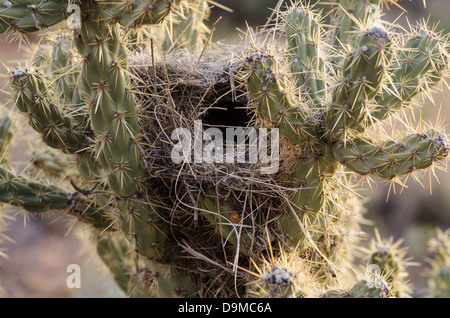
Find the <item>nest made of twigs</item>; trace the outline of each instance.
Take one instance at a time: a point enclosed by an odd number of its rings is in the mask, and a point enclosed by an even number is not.
[[[147,173],[145,184],[149,189],[156,189],[159,205],[166,207],[175,239],[188,253],[191,263],[189,267],[196,268],[196,273],[204,273],[205,286],[210,284],[208,294],[216,296],[233,296],[245,283],[246,273],[237,274],[237,267],[250,264],[250,259],[257,259],[259,254],[267,250],[267,225],[280,214],[280,194],[289,186],[287,177],[291,172],[295,156],[288,142],[280,141],[280,159],[278,171],[274,174],[263,174],[261,168],[268,163],[230,162],[207,162],[175,163],[170,155],[176,142],[172,138],[172,132],[178,128],[186,128],[194,135],[195,124],[201,122],[203,129],[214,127],[224,131],[228,128],[271,128],[260,116],[255,106],[251,103],[246,91],[242,55],[228,50],[226,54],[206,52],[194,54],[182,51],[163,56],[149,55],[135,55],[130,62],[134,93],[138,101],[138,111],[145,168]],[[241,218],[251,219],[253,239],[252,247],[242,255],[234,247],[224,248],[224,241],[207,222],[202,222],[201,214],[206,212],[199,205],[202,196],[211,190],[234,198]],[[237,233],[240,225],[238,221],[236,228]],[[236,275],[244,275],[236,280]]]

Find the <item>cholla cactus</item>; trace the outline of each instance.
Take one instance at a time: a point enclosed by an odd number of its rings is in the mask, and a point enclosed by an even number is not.
[[[394,182],[445,162],[449,152],[449,143],[443,131],[419,123],[420,129],[408,128],[408,134],[382,139],[378,133],[379,122],[405,110],[412,102],[438,85],[448,73],[447,37],[420,23],[407,34],[397,34],[394,28],[381,20],[381,0],[341,1],[332,10],[332,28],[322,23],[322,13],[307,3],[297,1],[278,13],[272,28],[250,33],[244,51],[209,43],[208,30],[204,23],[209,11],[209,0],[87,1],[13,1],[4,1],[0,13],[0,32],[7,32],[15,38],[54,27],[54,32],[43,33],[50,45],[40,48],[30,62],[9,72],[13,104],[47,146],[70,157],[79,172],[59,174],[76,189],[72,193],[65,182],[57,186],[19,176],[6,166],[0,169],[0,200],[33,213],[61,210],[85,223],[93,232],[99,255],[111,270],[119,286],[131,297],[392,297],[397,292],[392,273],[397,267],[385,269],[389,274],[357,279],[351,271],[355,245],[364,211],[354,192],[352,177],[379,178]],[[276,173],[268,174],[263,163],[230,163],[218,150],[226,148],[239,158],[252,156],[241,147],[252,142],[249,134],[234,148],[207,134],[199,135],[207,126],[217,133],[235,126],[279,131],[279,144],[275,135],[260,135],[256,142],[271,142],[272,159],[279,165]],[[171,133],[182,127],[194,132],[194,143],[210,151],[209,156],[189,148],[180,163],[173,160],[174,140],[181,135]],[[63,22],[70,17],[67,8],[79,8],[80,17],[68,25]],[[45,155],[44,170],[51,158]]]
[[[409,279],[408,267],[413,266],[418,266],[418,264],[411,261],[411,259],[407,257],[407,249],[403,246],[403,241],[399,240],[395,242],[392,237],[387,240],[381,238],[380,233],[376,230],[374,239],[372,239],[368,248],[360,248],[367,259],[367,263],[376,268],[381,276],[385,277],[386,282],[391,286],[392,292],[395,296],[401,298],[412,297],[412,291]]]
[[[42,149],[39,149],[34,152],[34,157],[32,161],[33,165],[37,168],[43,170],[48,176],[61,177],[66,173],[69,168],[70,162],[63,159],[65,158],[58,158],[58,155],[54,152]]]
[[[429,239],[428,244],[429,251],[433,254],[430,260],[430,269],[428,275],[428,288],[427,297],[434,298],[450,298],[450,230],[443,231],[440,229],[436,229],[435,233],[432,238]]]

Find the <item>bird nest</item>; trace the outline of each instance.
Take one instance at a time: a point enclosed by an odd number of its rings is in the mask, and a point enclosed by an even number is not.
[[[130,61],[134,93],[138,101],[143,158],[146,171],[145,185],[151,192],[155,191],[154,201],[166,211],[166,219],[173,237],[186,253],[188,270],[194,270],[209,288],[207,295],[229,297],[237,294],[248,278],[246,272],[237,271],[238,267],[248,268],[253,260],[258,259],[261,254],[268,250],[268,224],[280,216],[280,203],[285,192],[290,186],[288,180],[297,154],[283,138],[272,134],[271,123],[264,120],[249,100],[246,90],[242,59],[238,54],[205,53],[201,54],[179,52],[162,56],[136,54]],[[213,192],[219,206],[231,197],[234,214],[227,221],[231,225],[238,244],[230,244],[231,238],[223,236],[207,215],[219,211],[210,211],[202,205],[203,199]],[[251,236],[251,244],[244,249],[239,247],[240,237],[244,231]],[[204,133],[212,128],[224,135],[222,141]],[[182,137],[186,137],[192,148],[184,147],[184,152],[179,149]],[[242,128],[240,137],[227,135],[231,131],[239,133],[238,127]],[[263,139],[266,157],[259,155]],[[256,133],[256,138],[245,135],[246,131]],[[174,152],[181,155],[182,161],[174,159]],[[227,149],[226,141],[234,146]],[[257,148],[256,163],[253,152]],[[258,146],[250,147],[256,142]],[[265,131],[259,128],[270,128]],[[184,135],[180,135],[181,128]]]

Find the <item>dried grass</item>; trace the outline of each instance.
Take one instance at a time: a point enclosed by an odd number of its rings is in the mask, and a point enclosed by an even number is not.
[[[266,175],[259,172],[261,167],[261,163],[207,163],[175,164],[170,156],[174,143],[170,135],[177,128],[187,128],[194,134],[194,120],[204,120],[205,115],[221,103],[240,103],[246,110],[250,119],[248,126],[257,128],[267,127],[267,123],[263,123],[253,105],[249,105],[240,72],[242,62],[238,52],[225,55],[218,53],[191,54],[186,52],[177,52],[163,57],[147,55],[136,55],[131,60],[132,77],[140,107],[138,111],[142,136],[142,148],[147,175],[146,184],[150,188],[156,189],[158,205],[165,207],[166,219],[171,225],[172,236],[185,249],[188,269],[194,270],[202,285],[210,288],[202,291],[203,296],[220,297],[231,297],[243,294],[243,287],[249,275],[238,268],[251,268],[251,260],[259,259],[260,254],[267,251],[266,227],[280,214],[280,193],[284,193],[288,186],[287,180],[295,160],[295,152],[290,149],[287,142],[281,141],[280,156],[280,170],[275,175]],[[201,208],[202,199],[210,190],[219,193],[231,194],[241,221],[232,225],[238,238],[244,231],[252,236],[252,246],[243,253],[238,253],[239,247],[224,243],[228,238],[221,236],[217,226],[206,220],[205,213],[216,213]],[[206,128],[208,123],[203,122]]]

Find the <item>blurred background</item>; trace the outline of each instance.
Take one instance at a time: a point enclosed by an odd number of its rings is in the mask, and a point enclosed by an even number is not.
[[[80,239],[80,229],[54,217],[36,218],[25,221],[21,213],[12,219],[6,220],[8,227],[7,233],[13,242],[5,241],[0,246],[0,253],[5,252],[9,258],[0,257],[0,297],[124,297],[115,286],[110,275],[85,239]],[[380,183],[362,187],[359,192],[367,199],[366,207],[367,211],[366,218],[374,222],[384,238],[404,239],[402,246],[408,247],[408,256],[419,265],[409,268],[410,279],[415,288],[415,297],[423,296],[425,284],[424,273],[427,267],[427,257],[426,242],[437,226],[444,230],[450,227],[450,173],[436,170],[436,175],[427,176],[420,185],[411,179],[403,190],[397,185],[395,194],[388,184]],[[248,25],[255,28],[264,24],[279,0],[216,0],[222,4],[232,9],[233,14],[217,8],[213,9],[210,26],[221,16],[212,40],[234,40],[238,38],[239,30],[246,30],[245,20]],[[391,4],[384,19],[407,26],[408,20],[413,24],[417,19],[426,18],[433,24],[439,22],[438,28],[450,33],[450,0],[427,0],[425,8],[423,0],[403,1],[398,2],[408,12],[402,15],[402,10]],[[450,122],[450,91],[446,89],[433,95],[434,102],[424,101],[423,106],[416,111],[417,115],[434,123],[439,118],[441,123],[445,128]],[[0,35],[0,75],[6,75],[8,65],[25,64],[25,59],[29,54],[24,43],[11,42],[4,36]],[[17,132],[9,150],[11,154],[25,165],[30,159],[27,155],[36,136],[22,125],[19,119]],[[82,268],[81,289],[69,289],[66,285],[66,280],[69,274],[66,270],[69,264],[78,264]],[[0,105],[9,98],[4,92],[7,88],[5,76],[0,76]],[[373,228],[364,228],[369,237],[374,235]],[[37,38],[30,37],[30,43],[36,43]]]

